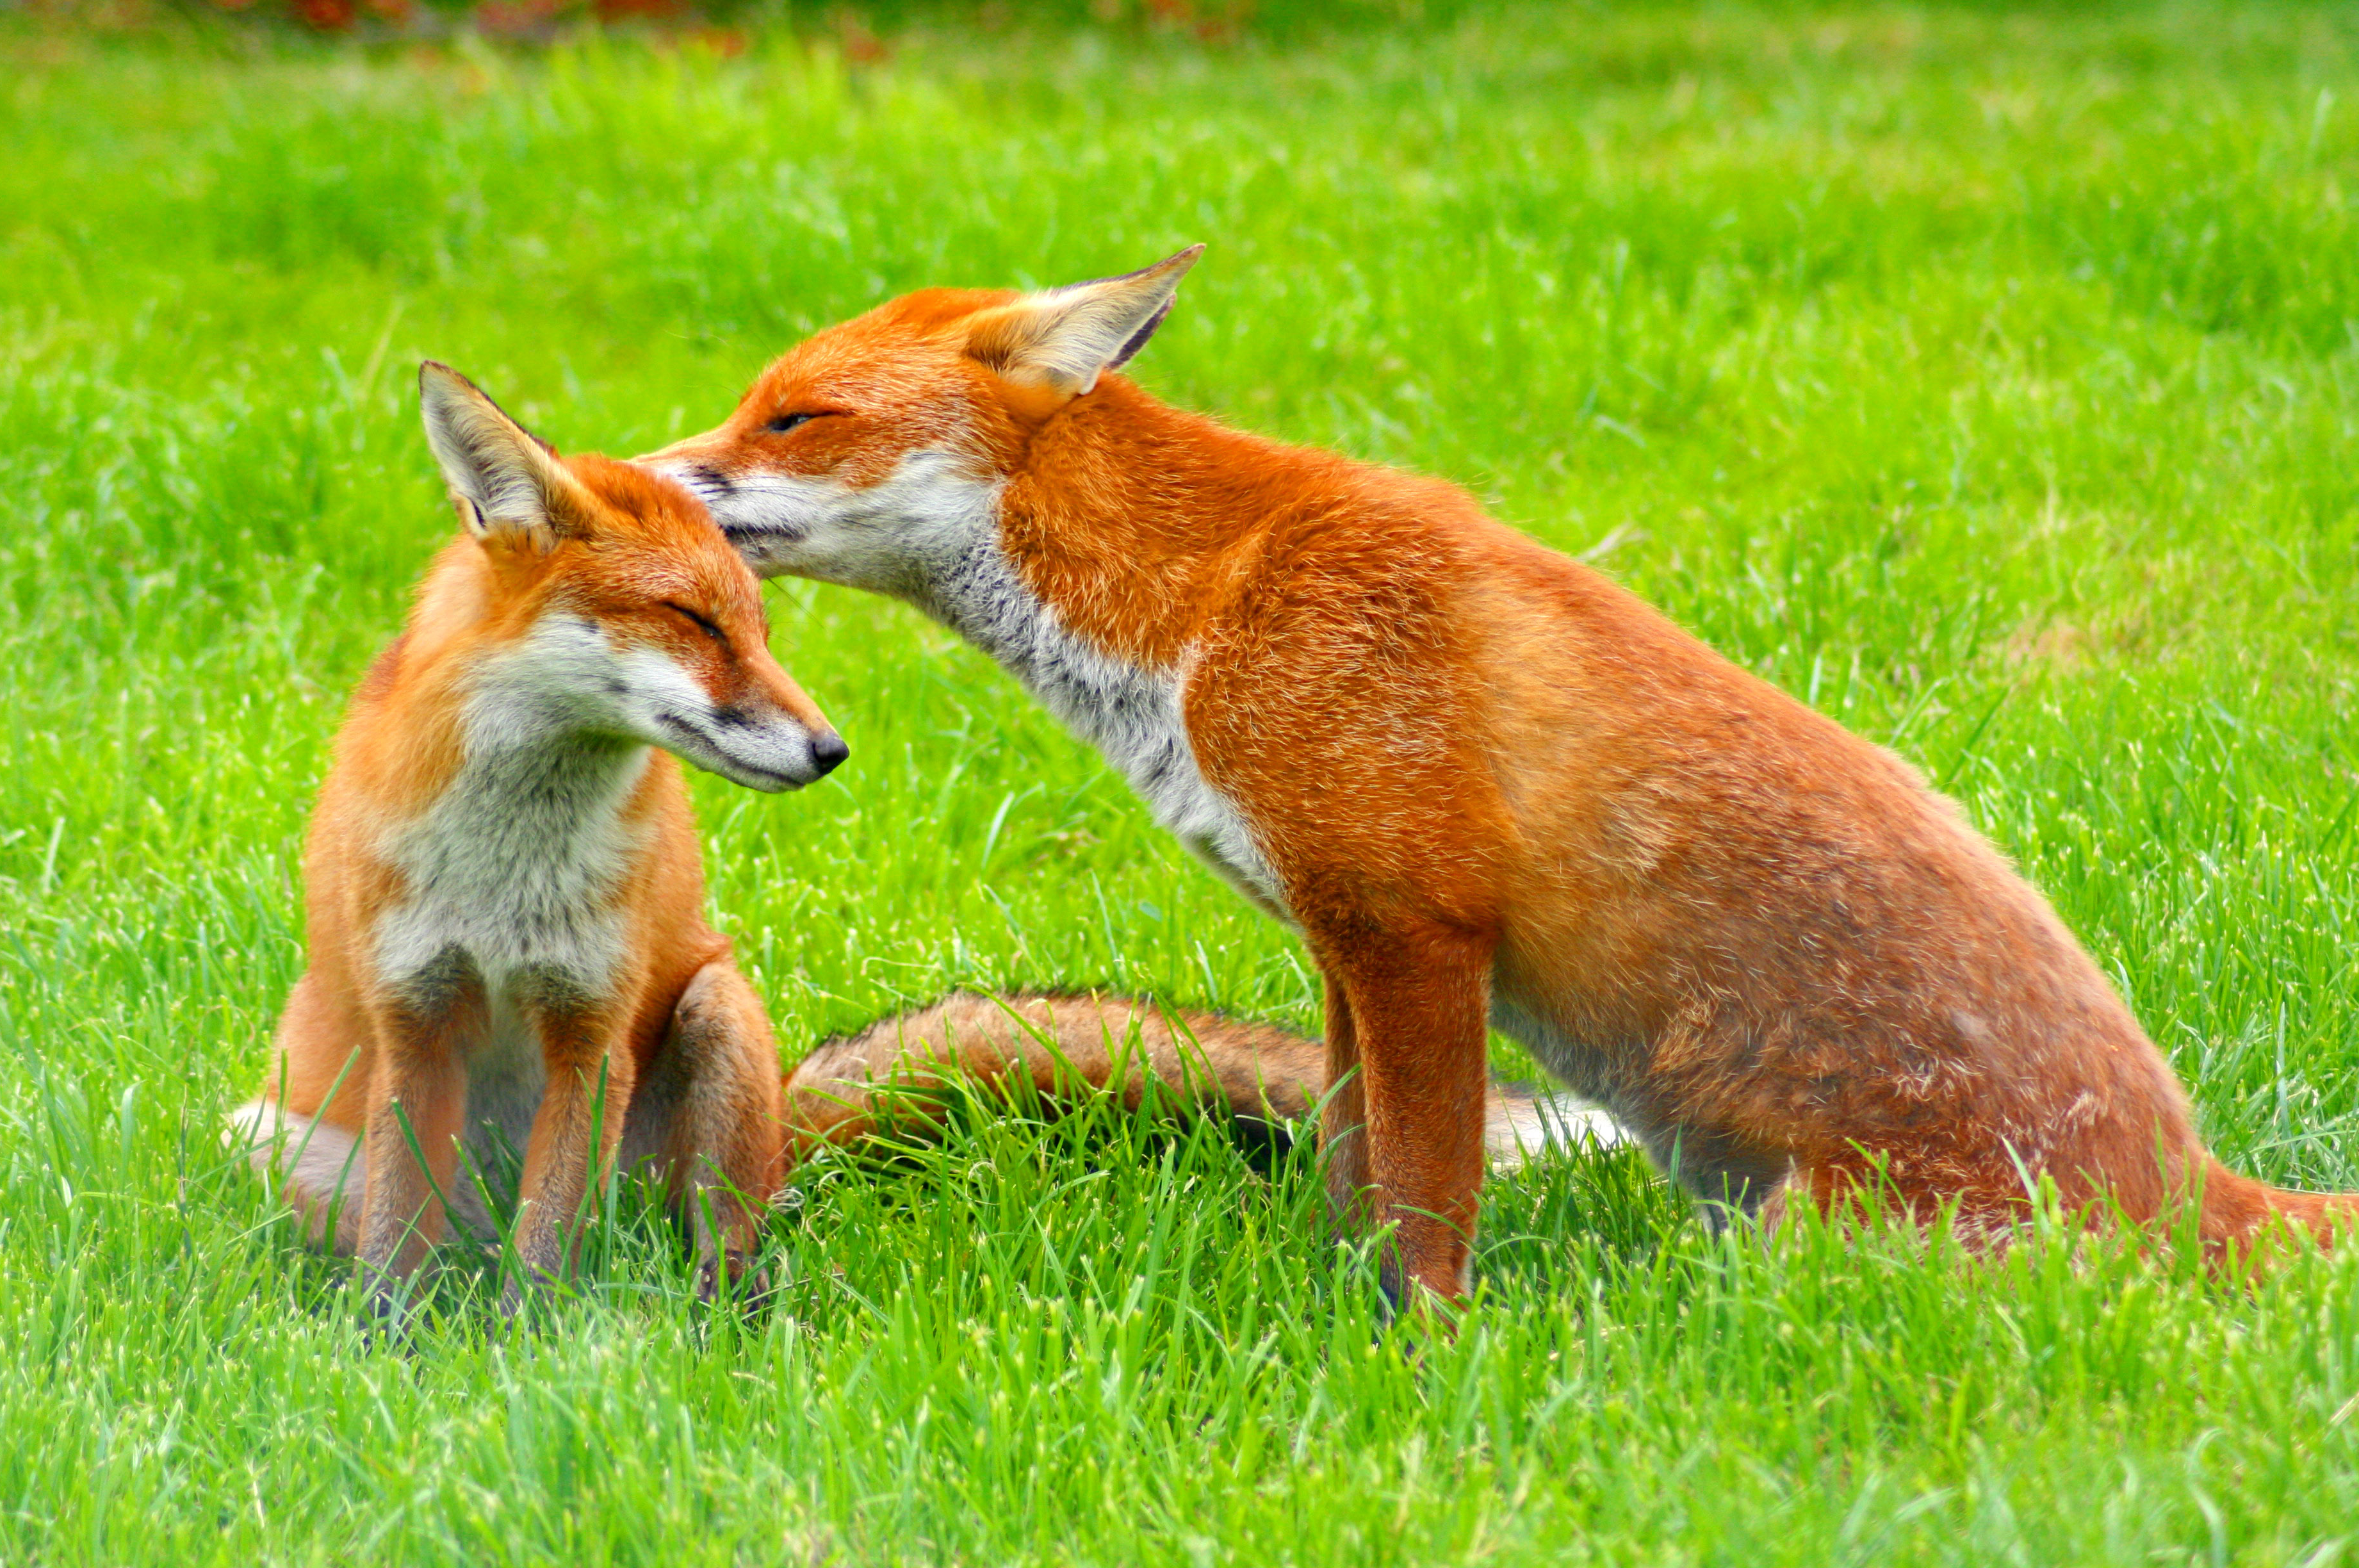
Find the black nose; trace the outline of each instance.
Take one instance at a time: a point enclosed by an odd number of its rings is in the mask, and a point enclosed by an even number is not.
[[[811,757],[818,775],[822,777],[832,770],[849,757],[849,747],[840,735],[831,731],[814,737],[811,743]]]

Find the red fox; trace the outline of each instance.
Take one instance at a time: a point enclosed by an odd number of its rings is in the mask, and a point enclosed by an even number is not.
[[[700,852],[677,756],[755,789],[788,790],[821,779],[848,755],[835,730],[771,657],[758,584],[690,495],[641,469],[590,454],[561,460],[457,373],[429,362],[419,376],[426,431],[464,526],[426,575],[405,632],[372,666],[353,702],[311,822],[306,857],[309,965],[284,1008],[268,1079],[236,1127],[258,1165],[274,1165],[314,1236],[356,1252],[382,1305],[454,1219],[481,1237],[494,1233],[492,1191],[515,1192],[514,1247],[528,1271],[560,1272],[592,1166],[653,1165],[693,1214],[707,1292],[750,1252],[758,1208],[779,1181],[783,1134],[778,1063],[764,1010],[703,915]]]
[[[1690,1191],[1721,1211],[1775,1216],[1872,1185],[1919,1215],[1953,1204],[1960,1235],[1995,1241],[2020,1224],[2034,1178],[2051,1178],[2063,1201],[2155,1221],[2200,1192],[2201,1235],[2216,1247],[2245,1241],[2275,1214],[2325,1236],[2359,1200],[2277,1190],[2227,1171],[2206,1153],[2167,1062],[2047,903],[1909,767],[1720,657],[1606,578],[1493,520],[1454,486],[1240,433],[1158,401],[1118,373],[1164,319],[1200,246],[1136,273],[1042,292],[922,290],[817,334],[768,366],[722,426],[639,460],[694,490],[757,573],[793,573],[901,597],[978,644],[1125,776],[1162,823],[1254,903],[1299,930],[1325,977],[1323,1138],[1334,1213],[1347,1233],[1389,1224],[1386,1290],[1464,1290],[1482,1171],[1486,1022],[1516,1039],[1575,1092],[1602,1103]]]

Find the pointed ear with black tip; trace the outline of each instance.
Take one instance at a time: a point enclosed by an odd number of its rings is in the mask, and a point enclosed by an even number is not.
[[[430,361],[422,364],[419,377],[422,415],[428,440],[470,533],[481,541],[551,550],[586,511],[584,492],[549,448],[514,421],[469,379],[445,365]]]
[[[1121,367],[1143,347],[1169,310],[1180,280],[1205,249],[1198,244],[1138,272],[1047,290],[979,314],[971,326],[967,353],[1016,385],[1045,388],[1068,398],[1090,393],[1103,373]]]

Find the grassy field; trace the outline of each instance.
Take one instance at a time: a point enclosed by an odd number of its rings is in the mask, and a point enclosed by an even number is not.
[[[1290,28],[1225,49],[1123,30],[913,36],[874,68],[777,38],[734,58],[594,40],[528,57],[467,46],[373,53],[204,34],[84,38],[0,19],[0,1560],[12,1563],[2335,1563],[2359,1562],[2359,1258],[2309,1261],[2251,1290],[2209,1286],[2175,1261],[2049,1241],[1981,1265],[1897,1235],[1719,1247],[1630,1155],[1574,1157],[1493,1186],[1478,1305],[1454,1341],[1374,1332],[1367,1278],[1315,1240],[1316,1173],[1147,1116],[970,1122],[936,1153],[814,1173],[772,1236],[787,1303],[752,1326],[695,1309],[681,1248],[638,1212],[602,1235],[592,1281],[527,1333],[499,1334],[462,1270],[409,1346],[366,1341],[333,1264],[304,1255],[215,1131],[259,1076],[274,1011],[300,964],[298,840],[341,702],[446,526],[408,390],[421,355],[456,363],[561,445],[635,452],[715,421],[765,358],[810,329],[924,283],[1058,283],[1212,244],[1139,372],[1156,391],[1260,429],[1453,477],[1548,541],[1591,556],[1734,657],[1919,762],[2051,894],[2187,1076],[2223,1156],[2279,1181],[2359,1187],[2359,20],[2338,7],[1480,9],[1419,33]],[[778,586],[778,649],[854,748],[823,788],[775,800],[699,780],[716,918],[735,936],[789,1051],[951,985],[1106,983],[1316,1027],[1302,954],[1158,835],[1120,784],[977,657],[902,609],[832,588]]]

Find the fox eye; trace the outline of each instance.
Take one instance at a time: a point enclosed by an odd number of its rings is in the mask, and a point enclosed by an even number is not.
[[[819,416],[808,412],[783,415],[773,418],[765,427],[767,431],[774,433],[788,433]]]
[[[678,603],[667,601],[662,605],[691,623],[714,641],[725,647],[728,639],[720,626],[711,619],[696,611]]]

